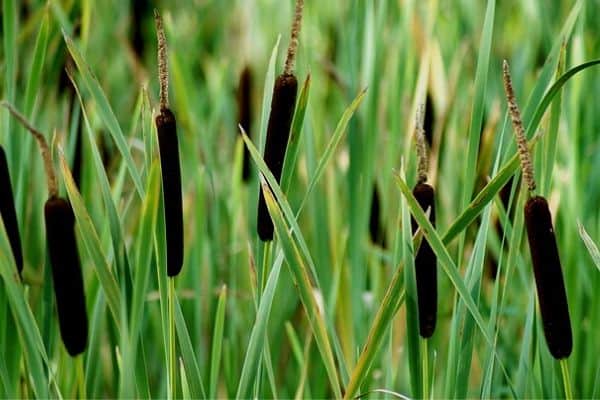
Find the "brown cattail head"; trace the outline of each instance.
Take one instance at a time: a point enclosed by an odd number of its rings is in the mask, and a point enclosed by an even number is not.
[[[380,247],[385,248],[386,246],[385,229],[381,223],[380,198],[378,189],[377,184],[373,184],[373,189],[371,206],[369,228],[371,241],[375,244],[379,245]]]
[[[184,250],[182,196],[180,164],[175,115],[168,108],[161,110],[160,114],[155,119],[157,130],[162,176],[167,252],[167,275],[171,277],[176,276],[181,270],[183,263]]]
[[[241,73],[237,94],[238,120],[240,125],[249,137],[250,137],[252,113],[252,72],[249,66],[246,66]],[[247,182],[250,178],[251,167],[249,150],[244,146],[242,173],[242,178],[244,182]]]
[[[426,96],[426,100],[425,107],[423,128],[425,137],[427,143],[431,148],[433,141],[434,126],[435,116],[435,109],[432,97],[429,91]]]
[[[44,210],[48,250],[52,271],[56,304],[59,320],[59,324],[62,340],[69,354],[75,356],[83,352],[86,348],[88,332],[88,324],[83,281],[79,257],[77,250],[74,228],[75,219],[71,206],[66,200],[52,195],[45,203]]]
[[[508,64],[505,59],[503,62],[503,80],[511,119],[515,134],[524,180],[527,185],[530,192],[534,192],[536,188],[534,173],[531,157],[527,144],[524,127],[514,93]]]
[[[130,5],[130,35],[132,47],[135,53],[139,58],[143,58],[145,49],[144,36],[144,32],[143,28],[145,19],[148,14],[150,6],[150,0],[131,0]]]
[[[536,196],[527,200],[524,211],[528,239],[533,265],[539,304],[547,345],[553,357],[559,359],[568,357],[572,350],[572,335],[568,304],[559,255],[550,213],[547,201],[542,196]]]
[[[3,221],[4,225],[11,247],[13,255],[19,275],[21,275],[23,267],[22,249],[18,226],[10,177],[6,155],[3,147],[0,145],[0,216]]]
[[[286,149],[290,133],[291,124],[294,111],[297,93],[297,78],[293,75],[284,74],[278,76],[275,83],[271,105],[271,110],[268,123],[266,140],[264,154],[264,160],[278,182],[280,181]],[[273,224],[268,211],[265,200],[260,190],[257,223],[257,227],[259,238],[263,241],[269,241],[273,239]]]
[[[419,248],[417,251],[415,261],[415,277],[417,289],[417,295],[419,315],[419,333],[421,337],[428,338],[432,336],[435,330],[437,313],[437,259],[427,240],[423,239]],[[418,183],[413,190],[413,194],[421,207],[425,211],[430,210],[429,220],[435,227],[435,210],[434,189],[429,184],[423,183]],[[415,220],[411,217],[412,233],[416,232],[418,225]]]

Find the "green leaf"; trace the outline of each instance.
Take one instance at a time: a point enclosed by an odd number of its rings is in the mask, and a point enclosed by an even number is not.
[[[217,394],[218,374],[220,367],[224,325],[227,300],[227,287],[224,285],[221,290],[217,307],[215,318],[215,323],[213,335],[213,339],[211,349],[210,387],[209,392],[209,398],[216,398]]]
[[[135,165],[127,143],[118,121],[102,88],[96,77],[73,41],[63,30],[63,36],[70,53],[82,76],[83,81],[86,87],[91,94],[98,107],[97,109],[104,123],[110,132],[115,143],[126,164],[127,168],[137,190],[139,196],[143,198],[144,192],[139,173]]]
[[[600,271],[600,251],[596,244],[586,231],[584,226],[578,221],[577,223],[579,234],[587,249],[597,269]]]
[[[109,308],[113,316],[113,320],[117,328],[121,330],[121,293],[114,276],[110,271],[109,264],[101,250],[102,246],[96,230],[83,202],[81,195],[77,189],[66,160],[63,153],[60,152],[60,165],[67,193],[75,215],[77,229],[94,266],[101,285],[106,295]]]
[[[51,395],[48,390],[49,386],[49,378],[46,372],[46,365],[50,365],[49,364],[44,345],[33,314],[26,299],[24,288],[19,282],[15,272],[16,268],[11,255],[12,253],[2,219],[0,217],[0,271],[10,308],[14,317],[17,322],[18,332],[17,336],[21,344],[30,376],[27,382],[32,385],[35,396],[41,398],[47,398]]]
[[[300,253],[295,239],[290,232],[280,208],[266,182],[261,182],[263,192],[269,213],[273,220],[275,229],[284,253],[286,260],[291,272],[310,324],[314,334],[315,340],[321,354],[332,388],[335,398],[341,398],[340,386],[332,350],[328,336],[324,313],[324,309],[318,305],[315,295],[315,288],[312,284],[305,261]],[[299,231],[295,233],[299,236]],[[311,260],[307,261],[312,264]]]
[[[493,198],[516,172],[519,167],[519,162],[518,155],[515,154],[503,167],[475,198],[469,205],[456,219],[450,226],[442,238],[444,244],[448,244],[473,221],[477,218],[483,209]],[[573,67],[558,79],[547,92],[536,110],[531,121],[526,129],[527,137],[531,137],[536,130],[546,110],[554,98],[567,81],[577,74],[593,66],[600,64],[600,59],[598,59]],[[537,141],[540,136],[534,136],[529,143],[530,149]]]
[[[309,182],[308,188],[302,202],[298,209],[297,214],[298,216],[300,214],[307,201],[330,161],[343,138],[349,122],[366,94],[367,89],[363,89],[346,109],[338,123],[324,152],[320,159],[316,169]]]
[[[411,190],[400,176],[396,174],[396,181],[402,193],[407,200],[412,215],[423,231],[425,237],[429,243],[445,273],[448,277],[457,291],[461,299],[465,304],[471,315],[474,319],[488,345],[494,347],[494,342],[488,333],[486,325],[471,295],[459,274],[455,264],[449,254],[442,241],[416,200],[412,194]],[[512,391],[514,392],[514,388],[508,376],[506,369],[496,353],[495,354]]]
[[[179,301],[176,296],[174,296],[175,306],[175,322],[178,339],[182,354],[182,364],[186,373],[186,378],[192,398],[206,398],[199,367],[196,358],[189,334]]]
[[[291,127],[291,131],[286,150],[282,172],[281,185],[283,192],[287,193],[291,183],[299,151],[299,147],[306,112],[311,80],[311,75],[309,74],[305,80],[300,93],[293,118]]]
[[[249,343],[247,348],[237,391],[236,398],[248,398],[253,381],[266,339],[265,335],[268,321],[274,298],[276,288],[283,260],[283,256],[280,252],[277,257],[269,274],[265,288],[261,296],[255,322],[251,331]]]

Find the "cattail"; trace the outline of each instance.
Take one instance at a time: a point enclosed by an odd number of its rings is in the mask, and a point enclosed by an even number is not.
[[[58,196],[58,187],[49,148],[43,135],[36,129],[19,113],[9,103],[3,102],[1,103],[24,125],[37,141],[41,152],[47,177],[49,197],[44,206],[45,225],[48,250],[52,273],[59,324],[62,339],[68,353],[72,356],[76,356],[84,351],[87,343],[88,325],[83,280],[75,236],[74,227],[75,220],[72,208],[68,201]]]
[[[15,207],[7,160],[4,148],[0,145],[0,217],[2,218],[4,225],[11,247],[13,255],[19,275],[22,274],[23,265],[22,250],[16,215]]]
[[[427,240],[423,239],[415,257],[415,274],[419,314],[419,334],[424,338],[428,338],[432,336],[434,332],[436,324],[437,306],[437,259]],[[434,191],[433,187],[426,183],[418,183],[413,190],[413,194],[423,210],[430,210],[429,219],[433,226],[435,226],[435,218]],[[411,219],[413,235],[416,232],[418,225],[414,219]]]
[[[280,181],[286,149],[290,133],[291,124],[295,106],[298,86],[297,79],[293,72],[302,16],[303,0],[296,0],[295,14],[291,30],[291,38],[286,57],[284,72],[276,78],[271,105],[264,155],[264,160],[278,182]],[[260,191],[257,219],[257,229],[259,237],[262,241],[269,241],[273,239],[273,223],[270,217],[262,191]]]
[[[167,276],[172,277],[178,275],[182,268],[184,251],[183,220],[181,177],[178,142],[175,117],[168,105],[168,77],[166,40],[162,24],[162,19],[157,10],[154,11],[158,42],[158,57],[160,92],[160,112],[155,119],[158,137],[163,189],[163,198],[164,202],[167,254]]]
[[[417,289],[417,296],[419,315],[419,333],[421,337],[428,338],[432,336],[435,330],[437,313],[437,260],[436,256],[427,240],[423,239],[415,257],[415,277]],[[429,219],[432,225],[435,226],[435,207],[434,190],[432,186],[426,183],[428,163],[427,158],[425,133],[423,127],[423,107],[420,107],[417,114],[416,131],[416,137],[418,161],[418,182],[413,190],[413,194],[420,206],[425,211],[429,210]],[[415,220],[411,217],[412,233],[416,232],[418,225]]]
[[[130,7],[130,34],[131,46],[138,58],[143,58],[145,50],[144,33],[144,22],[148,14],[150,5],[150,1],[146,0],[131,0]]]
[[[44,210],[47,240],[57,306],[61,336],[67,350],[71,356],[76,356],[84,351],[87,343],[88,325],[82,275],[74,231],[74,215],[71,206],[65,199],[54,196],[49,198],[45,203]]]
[[[371,207],[370,214],[369,228],[371,241],[376,244],[383,248],[386,248],[385,229],[381,223],[380,214],[381,214],[380,207],[380,199],[378,187],[374,183],[373,188]]]
[[[550,212],[546,199],[540,196],[531,195],[536,188],[531,159],[525,138],[523,126],[519,110],[515,99],[507,61],[503,62],[504,85],[507,97],[509,108],[518,146],[523,174],[523,179],[529,190],[530,196],[526,202],[524,210],[526,229],[533,266],[539,304],[546,341],[550,352],[555,359],[562,359],[567,357],[571,354],[573,343],[568,304],[559,255]]]
[[[431,94],[427,91],[423,126],[425,137],[427,143],[431,148],[433,141],[434,126],[435,116],[435,109],[433,101]]]
[[[238,120],[240,125],[250,138],[252,111],[252,72],[249,66],[246,66],[241,73],[237,94]],[[249,150],[244,146],[242,170],[242,178],[244,182],[247,182],[250,178],[251,167]]]

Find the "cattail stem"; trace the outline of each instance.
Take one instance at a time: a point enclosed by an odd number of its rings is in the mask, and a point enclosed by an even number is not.
[[[565,397],[566,400],[570,400],[573,399],[570,376],[568,369],[567,360],[563,358],[560,362],[561,371],[563,382],[564,391]]]
[[[15,109],[13,105],[3,100],[0,105],[8,109],[11,114],[29,131],[38,142],[41,153],[43,159],[45,172],[47,177],[47,181],[49,197],[58,197],[58,186],[56,176],[52,162],[51,153],[49,147],[45,138],[41,132],[32,126],[29,122],[20,112]]]
[[[429,391],[429,364],[428,341],[425,337],[420,339],[421,347],[422,371],[423,400],[424,399],[426,400],[430,398]]]
[[[524,180],[528,187],[530,193],[533,194],[536,188],[536,182],[535,184],[533,165],[525,136],[525,132],[520,113],[514,93],[508,62],[504,59],[503,64],[503,80],[511,119],[515,134]]]
[[[298,46],[298,38],[301,28],[302,16],[303,12],[304,0],[296,0],[295,10],[294,17],[292,24],[290,42],[287,50],[287,54],[285,63],[284,74],[288,75],[293,73],[295,60],[296,55]]]
[[[162,110],[167,109],[169,105],[168,98],[168,66],[167,47],[162,18],[158,11],[155,8],[154,13],[158,46],[158,60],[159,78],[160,90],[159,95],[160,109]]]
[[[417,166],[417,183],[423,183],[427,181],[428,161],[427,146],[425,133],[424,126],[424,106],[420,105],[417,110],[415,125],[415,136],[416,142],[418,163]]]

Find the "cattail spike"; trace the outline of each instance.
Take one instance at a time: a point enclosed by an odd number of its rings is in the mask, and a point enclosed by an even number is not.
[[[527,185],[530,192],[533,193],[536,188],[533,166],[530,154],[525,136],[525,132],[519,109],[515,97],[510,74],[508,62],[504,59],[503,64],[503,79],[510,115],[516,138],[519,156],[523,173],[524,180]]]
[[[49,197],[54,197],[58,196],[58,186],[56,176],[52,162],[50,149],[44,136],[41,132],[32,126],[29,122],[20,112],[15,109],[13,105],[4,100],[0,104],[0,105],[8,109],[11,114],[29,131],[38,142],[44,163],[45,172],[47,176],[47,180]]]
[[[264,160],[278,182],[280,181],[284,162],[297,95],[297,78],[293,75],[282,74],[276,78],[271,105],[271,111],[269,117],[264,154]],[[270,241],[273,239],[274,227],[262,191],[259,191],[259,203],[257,217],[257,229],[259,237],[262,241]]]
[[[23,262],[21,242],[15,208],[14,199],[6,155],[3,147],[0,145],[0,217],[3,221],[4,225],[11,247],[18,273],[21,275],[23,268]]]
[[[417,168],[417,183],[423,183],[427,181],[428,162],[427,147],[425,133],[423,126],[424,122],[424,107],[422,104],[418,106],[416,117],[415,130],[418,163]]]
[[[428,241],[424,239],[417,251],[415,259],[415,278],[417,289],[417,295],[419,318],[419,333],[421,337],[428,338],[432,336],[435,330],[437,315],[437,258]],[[413,194],[420,206],[425,211],[430,210],[429,219],[432,225],[435,226],[435,196],[433,187],[425,183],[418,183],[413,190]],[[418,223],[411,217],[412,232],[415,233],[418,228]]]
[[[155,8],[154,13],[158,46],[158,70],[160,89],[159,95],[160,101],[160,110],[167,109],[169,105],[168,96],[168,70],[167,45],[162,18],[158,11]]]
[[[568,303],[554,230],[552,224],[552,220],[547,201],[542,196],[533,196],[526,202],[524,210],[526,228],[533,266],[539,306],[543,324],[544,333],[549,350],[554,358],[559,359],[568,357],[572,351],[573,342]]]
[[[291,30],[291,36],[289,45],[287,51],[287,55],[285,63],[284,74],[288,75],[293,73],[294,68],[295,58],[298,46],[298,38],[301,28],[302,14],[303,10],[304,2],[303,0],[296,0],[295,11],[294,17]]]
[[[46,202],[44,208],[45,223],[49,257],[51,263],[57,313],[59,318],[59,326],[62,340],[68,353],[73,357],[85,351],[88,334],[88,324],[83,279],[74,230],[75,218],[71,205],[64,199],[52,195]]]

